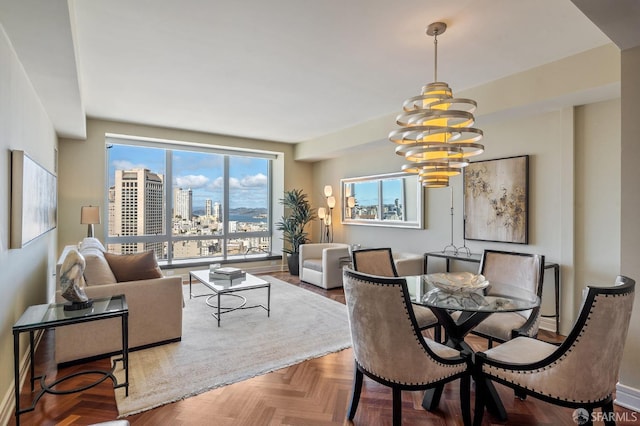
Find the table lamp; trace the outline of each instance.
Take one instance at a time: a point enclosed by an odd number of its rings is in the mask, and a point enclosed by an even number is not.
[[[88,224],[88,232],[87,237],[94,237],[94,224],[100,224],[100,210],[98,206],[81,206],[81,224]]]

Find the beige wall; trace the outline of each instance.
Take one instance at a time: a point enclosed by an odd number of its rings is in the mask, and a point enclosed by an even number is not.
[[[256,149],[279,153],[274,168],[279,170],[274,172],[274,198],[281,198],[282,189],[301,188],[308,192],[312,186],[312,164],[293,161],[293,145],[194,132],[99,120],[89,119],[87,123],[87,141],[60,139],[60,160],[59,187],[60,220],[58,252],[66,245],[76,243],[86,235],[86,227],[80,224],[80,207],[88,204],[104,206],[104,194],[106,174],[105,137],[107,133],[221,146]],[[274,219],[278,219],[283,211],[277,203],[274,207]],[[104,228],[102,224],[95,228],[97,237],[102,238]],[[280,244],[279,238],[275,237],[274,244]],[[284,176],[284,169],[288,173]]]
[[[637,222],[640,210],[640,121],[639,117],[640,105],[640,46],[622,52],[622,109],[621,188],[621,272],[633,278],[640,284],[640,227]],[[639,366],[640,352],[640,301],[639,290],[636,285],[635,304],[624,355],[620,381],[622,385],[633,388],[632,399],[627,402],[640,409],[640,370]],[[618,399],[622,390],[619,386],[618,393]]]
[[[2,273],[2,296],[0,300],[0,387],[1,407],[13,397],[13,349],[12,326],[29,305],[45,303],[52,297],[54,283],[53,274],[55,270],[55,250],[57,230],[53,230],[33,241],[21,249],[9,249],[10,204],[11,184],[10,180],[11,160],[11,149],[24,150],[32,159],[53,173],[55,158],[54,151],[57,144],[56,136],[52,125],[12,48],[9,43],[2,27],[0,26],[0,201],[0,269]],[[28,333],[21,336],[21,356],[25,355],[28,343]],[[0,424],[4,422],[11,413],[0,413]]]

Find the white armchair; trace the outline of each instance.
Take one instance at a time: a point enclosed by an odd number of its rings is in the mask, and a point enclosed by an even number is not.
[[[347,264],[350,258],[349,245],[341,243],[308,243],[300,246],[299,260],[300,270],[300,279],[305,282],[329,289],[342,286],[342,266]]]

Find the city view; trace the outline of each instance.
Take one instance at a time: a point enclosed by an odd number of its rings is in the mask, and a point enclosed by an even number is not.
[[[132,253],[153,249],[159,259],[174,260],[205,258],[223,258],[226,249],[226,258],[256,257],[270,252],[268,181],[269,159],[250,157],[228,156],[228,174],[224,173],[225,155],[220,154],[113,144],[108,147],[109,184],[108,191],[108,220],[109,250],[118,253]],[[223,204],[225,189],[229,192],[228,218],[223,217],[225,210]],[[168,164],[170,164],[171,185],[166,185]],[[170,236],[166,231],[166,217],[170,217]],[[143,241],[130,242],[132,236],[145,237]],[[122,237],[127,237],[128,241],[117,242]],[[227,182],[222,176],[229,176]]]

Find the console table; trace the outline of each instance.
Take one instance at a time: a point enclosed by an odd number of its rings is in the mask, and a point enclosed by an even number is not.
[[[450,263],[452,260],[476,263],[480,263],[482,259],[482,255],[477,253],[468,255],[465,253],[451,253],[439,251],[424,253],[424,273],[428,274],[428,261],[429,257],[442,258],[446,260],[446,272],[450,272]],[[554,285],[555,307],[555,315],[540,315],[543,317],[555,318],[556,328],[556,333],[559,333],[559,327],[560,307],[559,303],[560,295],[560,268],[559,264],[551,262],[545,262],[544,269],[554,269]]]
[[[112,380],[115,388],[125,387],[125,395],[128,396],[129,383],[128,358],[128,306],[124,294],[105,298],[94,299],[91,307],[84,309],[72,311],[64,310],[64,303],[54,303],[29,306],[13,327],[14,347],[15,409],[16,426],[19,426],[21,414],[34,410],[36,404],[45,393],[55,394],[59,395],[80,392],[97,385],[108,378]],[[57,379],[51,383],[45,383],[46,375],[35,376],[34,359],[34,331],[45,330],[80,323],[102,320],[110,318],[121,318],[122,332],[122,356],[114,360],[110,370],[90,370],[77,372]],[[20,333],[29,332],[29,346],[30,378],[31,392],[34,393],[34,382],[39,379],[40,385],[40,391],[33,399],[31,405],[25,408],[20,408],[20,362]],[[98,374],[102,375],[97,381],[69,390],[59,390],[54,388],[66,380],[83,374]],[[116,366],[120,360],[123,364],[125,378],[123,383],[118,383],[114,373]]]

